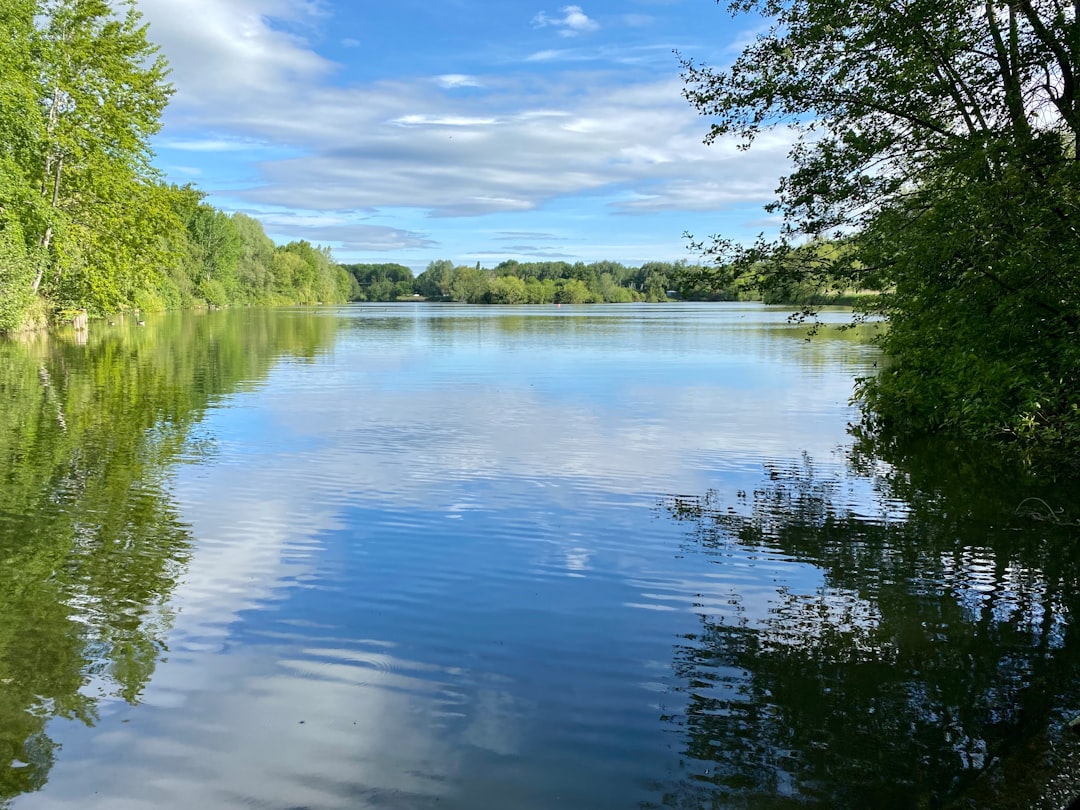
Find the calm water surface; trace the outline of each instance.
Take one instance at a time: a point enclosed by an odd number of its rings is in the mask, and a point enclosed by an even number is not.
[[[863,333],[826,330],[810,343],[781,309],[736,305],[474,308],[413,305],[194,314],[95,329],[82,345],[69,338],[0,343],[0,806],[23,808],[391,808],[1056,807],[1068,798],[1079,757],[1064,724],[1080,711],[1080,661],[1076,486],[1038,486],[1003,464],[940,446],[911,457],[865,448],[848,431],[853,378],[873,373],[877,357]]]

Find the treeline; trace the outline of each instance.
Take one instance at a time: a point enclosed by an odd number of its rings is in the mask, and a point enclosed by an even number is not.
[[[430,300],[478,304],[617,303],[656,302],[674,299],[692,301],[729,301],[762,300],[766,303],[791,304],[847,303],[864,291],[848,289],[844,278],[829,279],[830,283],[810,282],[796,270],[809,262],[826,261],[847,248],[839,242],[815,242],[793,251],[787,265],[791,276],[782,284],[773,284],[763,296],[759,275],[777,272],[776,266],[760,266],[756,272],[727,271],[723,267],[695,265],[684,262],[649,262],[633,268],[610,260],[591,263],[558,261],[521,263],[510,259],[492,268],[455,264],[449,259],[434,261],[416,278],[408,267],[398,264],[355,264],[343,266],[355,283],[351,301],[394,301],[418,296]]]
[[[161,115],[172,93],[164,58],[147,38],[147,31],[133,2],[122,2],[117,9],[107,0],[0,0],[0,76],[0,314],[0,332],[41,324],[55,314],[84,309],[93,314],[126,310],[254,303],[342,301],[349,297],[350,281],[325,250],[300,242],[276,248],[255,219],[238,214],[228,215],[206,204],[196,188],[164,184],[152,166],[149,140],[160,128]]]
[[[454,264],[450,259],[432,261],[415,279],[410,268],[397,264],[356,264],[344,266],[357,285],[354,301],[389,301],[418,296],[431,300],[478,304],[614,303],[657,302],[676,298],[686,300],[737,300],[740,296],[740,287],[716,285],[714,275],[685,262],[649,262],[635,268],[610,261],[568,263],[564,261],[532,262],[505,261],[492,268]]]
[[[267,305],[292,303],[307,304],[343,302],[353,297],[355,288],[351,278],[333,259],[328,248],[320,248],[302,240],[278,246],[266,235],[259,221],[242,213],[226,214],[201,201],[201,193],[190,186],[165,189],[182,230],[174,232],[173,261],[163,265],[155,287],[146,289],[135,301],[143,309],[169,309],[196,306],[204,302],[212,306],[224,306],[232,304]]]

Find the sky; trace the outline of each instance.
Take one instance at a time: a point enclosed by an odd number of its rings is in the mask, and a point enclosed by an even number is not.
[[[196,184],[216,208],[255,215],[278,243],[301,239],[330,247],[340,262],[397,262],[419,272],[437,258],[491,267],[504,260],[620,261],[633,267],[647,261],[695,260],[685,233],[699,238],[715,234],[746,240],[778,224],[764,210],[787,163],[790,140],[784,132],[761,137],[747,153],[732,140],[703,145],[709,124],[682,96],[680,56],[718,67],[731,63],[760,20],[734,18],[712,0],[583,0],[583,5],[561,5],[543,0],[390,0],[139,0],[150,35],[170,64],[175,93],[153,144],[156,165],[170,182]]]

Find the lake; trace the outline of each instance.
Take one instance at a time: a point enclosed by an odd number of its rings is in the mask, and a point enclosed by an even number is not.
[[[1080,564],[1076,482],[1043,483],[1003,460],[945,444],[879,448],[854,430],[853,381],[877,370],[869,330],[824,329],[810,341],[784,310],[755,304],[499,307],[405,304],[166,315],[92,326],[90,333],[0,342],[0,803],[15,808],[534,808],[1061,807],[1078,792],[1080,749],[1065,725],[1080,712]]]

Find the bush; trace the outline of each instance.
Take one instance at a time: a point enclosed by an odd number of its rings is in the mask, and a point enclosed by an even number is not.
[[[199,295],[211,306],[221,307],[226,306],[229,302],[227,291],[223,285],[215,279],[208,279],[200,282],[198,289]]]

